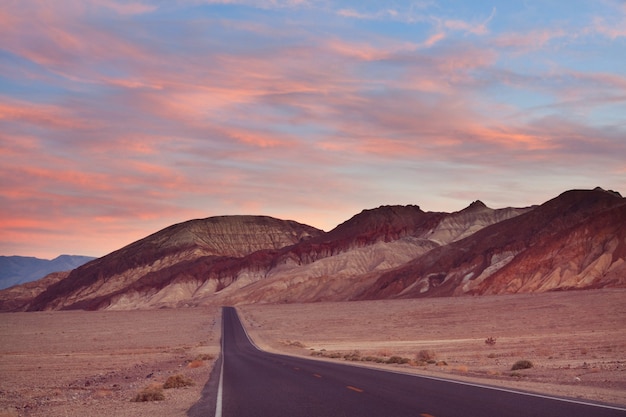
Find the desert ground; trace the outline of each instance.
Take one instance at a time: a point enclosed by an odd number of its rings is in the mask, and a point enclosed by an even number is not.
[[[312,357],[317,360],[349,361],[360,366],[382,366],[399,371],[466,380],[533,391],[626,405],[626,290],[593,290],[542,294],[337,303],[251,305],[238,307],[242,320],[256,344],[271,351]],[[199,401],[220,349],[220,307],[199,308],[132,311],[6,313],[0,315],[0,416],[92,417],[163,416],[188,416],[190,408]],[[172,375],[180,375],[194,382],[193,386],[163,390],[163,401],[136,402],[132,400],[149,386],[161,386]],[[511,366],[520,359],[532,361],[534,368],[512,371]],[[405,364],[380,364],[394,356],[407,359]],[[485,344],[488,338],[495,340],[495,344]]]
[[[196,308],[146,311],[65,311],[0,314],[0,416],[83,417],[130,417],[187,416],[187,411],[200,399],[202,389],[206,383],[220,348],[221,317],[218,308]],[[137,402],[131,401],[147,387],[163,385],[168,376],[179,375],[194,382],[193,386],[163,390],[164,401]]]
[[[626,405],[626,289],[544,293],[539,294],[335,303],[322,303],[298,305],[252,305],[239,307],[240,315],[251,336],[260,347],[273,351],[372,366],[383,366],[401,371],[482,383],[562,396]],[[512,366],[519,360],[529,360],[533,368],[512,371]],[[407,364],[378,365],[394,356],[408,360]],[[495,340],[495,345],[485,343],[488,338]]]

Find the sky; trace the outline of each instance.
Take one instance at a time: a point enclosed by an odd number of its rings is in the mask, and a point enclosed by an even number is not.
[[[50,258],[63,254],[102,256],[172,224],[196,218],[240,214],[265,215],[302,222],[328,231],[363,210],[393,204],[416,204],[426,211],[459,211],[478,198],[492,208],[540,204],[569,189],[602,187],[626,194],[626,0],[439,1],[215,0],[3,0],[0,4],[0,254]]]

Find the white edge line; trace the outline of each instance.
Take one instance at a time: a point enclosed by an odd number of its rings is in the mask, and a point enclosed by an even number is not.
[[[535,393],[482,384],[431,376],[411,373],[390,369],[389,370],[376,367],[368,366],[364,364],[346,363],[341,363],[319,360],[328,363],[334,363],[347,366],[353,366],[376,370],[382,372],[388,372],[410,376],[414,377],[446,382],[475,387],[494,390],[516,394],[553,400],[577,404],[610,409],[621,411],[626,411],[626,408],[605,404],[589,402]],[[252,345],[258,350],[264,352],[264,350],[260,349],[252,339],[242,321],[239,319],[245,334]],[[314,361],[314,359],[300,356],[292,355],[285,353],[278,353],[281,355],[302,359]],[[221,386],[221,378],[220,380],[220,388]]]
[[[220,375],[217,394],[216,402],[215,417],[222,417],[222,407],[223,385],[224,361],[224,327],[223,308],[222,310],[222,324],[221,347],[221,360]]]
[[[424,375],[415,374],[393,370],[388,370],[372,367],[362,366],[370,369],[382,371],[428,379],[444,382],[448,382],[463,385],[506,392],[516,394],[553,400],[577,404],[597,407],[611,409],[621,411],[626,411],[626,408],[606,404],[589,402],[581,400],[576,400],[562,397],[540,394],[531,392],[512,389],[463,381]],[[346,365],[358,366],[360,365],[347,363]]]

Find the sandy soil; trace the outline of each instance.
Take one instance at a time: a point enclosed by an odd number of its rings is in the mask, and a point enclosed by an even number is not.
[[[214,362],[208,356],[218,357],[221,326],[218,308],[115,312],[89,312],[79,311],[0,314],[0,417],[15,416],[65,417],[70,416],[134,416],[185,416],[192,405],[200,399],[202,389],[207,381]],[[164,390],[165,401],[131,402],[138,393],[151,384],[162,385],[168,376],[180,374],[194,381],[194,386]]]
[[[626,405],[626,290],[601,290],[549,294],[390,301],[241,306],[239,311],[251,335],[265,349],[303,356],[353,353],[353,357],[389,358],[394,355],[409,358],[414,364],[395,365],[376,365],[371,362],[353,362],[360,365],[389,367],[398,370],[454,378]],[[0,313],[0,417],[29,416],[133,417],[188,416],[188,410],[199,400],[215,360],[193,361],[200,355],[219,355],[220,325],[219,307],[192,309],[115,312],[80,312]],[[195,386],[164,390],[165,401],[133,402],[135,395],[151,384],[163,384],[167,376],[181,374],[195,381]],[[520,358],[534,362],[533,369],[510,371],[511,365]],[[420,351],[434,352],[433,364],[415,364]],[[495,345],[484,344],[488,336],[496,339]]]
[[[346,353],[352,359],[359,359],[358,364],[372,366],[375,359],[385,360],[395,355],[411,360],[409,364],[379,365],[404,371],[477,382],[569,397],[626,405],[626,289],[550,293],[542,294],[337,303],[320,303],[300,305],[255,305],[239,307],[240,314],[252,337],[259,346],[272,351],[306,356],[321,355],[326,360],[345,361]],[[534,366],[530,369],[511,371],[512,364],[523,359],[531,361]],[[419,359],[421,350],[433,357],[429,363]],[[490,346],[484,342],[491,336],[496,343]],[[341,356],[331,360],[327,356]]]

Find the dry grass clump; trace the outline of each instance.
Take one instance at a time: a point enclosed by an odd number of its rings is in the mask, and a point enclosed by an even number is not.
[[[420,350],[416,356],[417,361],[430,363],[430,362],[435,360],[436,359],[436,355],[435,351],[426,349],[422,349],[424,350]]]
[[[334,359],[343,359],[347,361],[356,361],[371,362],[385,364],[409,364],[413,362],[408,358],[393,355],[388,357],[380,356],[361,356],[361,352],[357,350],[348,353],[334,352],[328,352],[324,350],[319,351],[313,351],[309,354],[312,356],[329,358]]]
[[[169,376],[163,386],[164,389],[178,388],[196,385],[191,379],[184,376],[180,374],[175,375]]]
[[[132,401],[137,402],[160,401],[166,400],[163,392],[163,386],[159,384],[151,384],[143,389],[136,395]]]
[[[190,368],[198,368],[202,366],[203,366],[205,361],[209,361],[214,359],[214,355],[204,353],[206,354],[199,354],[192,360],[187,359],[187,367]]]
[[[209,361],[214,359],[214,355],[204,353],[206,354],[199,354],[193,359],[196,360],[205,361]]]
[[[524,369],[529,369],[533,367],[533,363],[528,360],[517,360],[519,361],[515,362],[511,368],[512,371]]]
[[[295,341],[287,340],[281,343],[285,344],[283,345],[289,346],[301,348],[305,348],[306,347],[302,342],[298,341]]]
[[[187,365],[188,368],[198,368],[204,365],[204,361],[200,360],[191,360]]]

